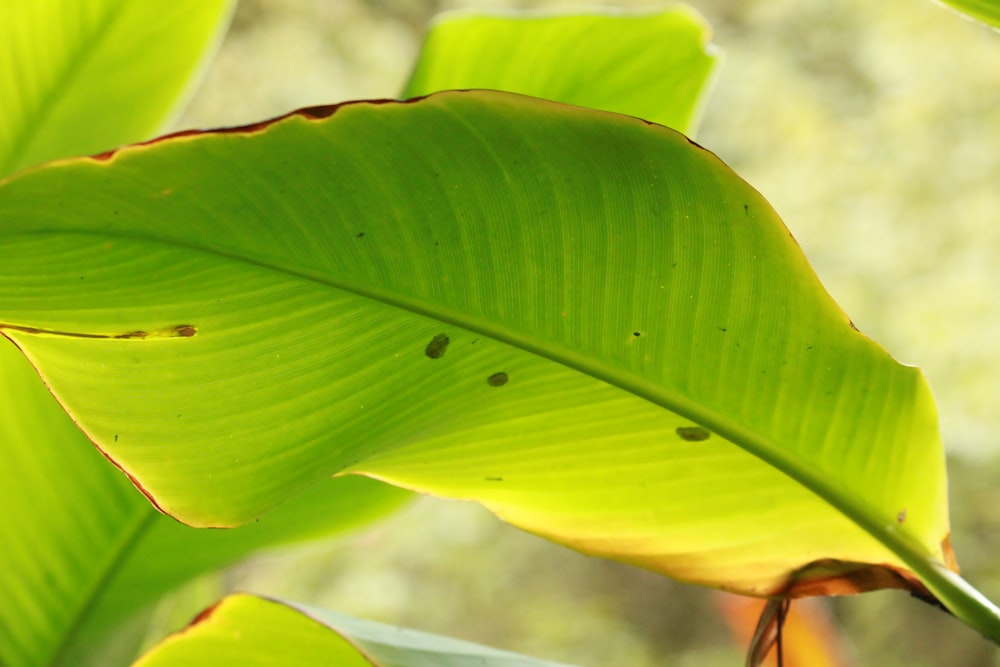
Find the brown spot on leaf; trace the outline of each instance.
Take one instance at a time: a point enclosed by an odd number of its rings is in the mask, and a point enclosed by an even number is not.
[[[711,434],[707,429],[699,426],[691,426],[689,427],[678,427],[676,430],[677,435],[685,441],[694,442],[704,441],[710,438]]]
[[[831,559],[821,559],[810,563],[798,569],[789,576],[785,583],[774,590],[765,592],[768,597],[783,597],[794,598],[815,596],[848,595],[883,589],[901,589],[930,604],[940,607],[940,603],[912,572],[886,564],[871,564]]]
[[[435,336],[428,344],[425,349],[426,356],[432,359],[439,359],[444,355],[450,342],[449,338],[446,334],[442,333]]]
[[[197,614],[188,626],[193,626],[208,620],[222,603],[222,601],[219,601]]]
[[[156,338],[190,337],[196,335],[196,329],[193,325],[185,324],[158,330],[136,330],[119,333],[98,333],[65,331],[28,326],[0,323],[0,328],[29,334],[95,340],[140,340]]]
[[[902,509],[897,515],[897,522],[901,524],[905,522],[907,517],[907,513],[906,509]]]
[[[509,378],[508,374],[505,372],[499,372],[495,373],[487,378],[487,383],[491,386],[495,387],[499,387],[504,385],[508,382]]]

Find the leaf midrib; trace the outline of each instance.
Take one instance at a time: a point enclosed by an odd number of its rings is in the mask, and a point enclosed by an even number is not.
[[[75,234],[136,241],[195,251],[333,288],[470,331],[562,365],[599,380],[703,426],[774,468],[813,493],[873,537],[906,564],[951,611],[968,622],[967,616],[983,618],[985,610],[992,615],[976,628],[1000,644],[1000,611],[984,598],[972,595],[975,591],[942,564],[915,539],[897,530],[894,521],[887,523],[867,500],[854,496],[828,481],[822,473],[798,462],[769,438],[656,383],[573,350],[539,341],[532,336],[457,310],[399,294],[393,290],[336,279],[320,271],[289,267],[265,258],[255,258],[224,249],[118,231],[62,230],[37,230],[22,235],[55,234]]]

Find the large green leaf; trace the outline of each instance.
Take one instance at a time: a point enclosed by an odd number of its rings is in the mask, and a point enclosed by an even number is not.
[[[933,401],[922,373],[901,365],[855,328],[822,288],[790,235],[764,199],[711,154],[675,132],[637,119],[494,92],[457,92],[406,103],[361,103],[297,112],[273,123],[164,141],[28,172],[0,186],[0,328],[33,362],[72,417],[164,510],[198,526],[241,523],[330,474],[365,474],[424,492],[477,500],[517,525],[593,554],[631,562],[686,580],[753,594],[811,594],[896,586],[939,599],[959,616],[1000,638],[995,612],[951,572],[944,468]]]
[[[0,175],[55,158],[94,153],[154,135],[194,81],[193,75],[210,57],[225,31],[234,0],[178,0],[167,3],[133,2],[126,0],[33,0],[29,2],[3,2],[0,9]]]
[[[1000,0],[939,0],[944,4],[948,5],[967,15],[996,28],[1000,26]]]
[[[97,451],[47,393],[31,366],[6,342],[0,348],[0,440],[6,458],[0,474],[0,578],[0,665],[79,664],[79,652],[103,631],[193,575],[225,565],[260,547],[298,541],[344,530],[389,511],[405,499],[405,494],[375,483],[322,484],[260,522],[234,532],[195,531],[157,513]],[[0,166],[9,171],[46,159],[105,149],[148,136],[158,128],[193,79],[195,71],[221,36],[233,3],[228,1],[159,4],[95,0],[4,4],[0,9],[0,85],[3,121],[0,133]]]
[[[137,662],[134,667],[186,667],[230,665],[261,667],[309,666],[368,667],[569,667],[467,642],[363,620],[328,611],[246,595],[232,595],[199,616],[187,629],[168,638]]]
[[[697,126],[706,89],[719,59],[718,51],[708,44],[710,31],[703,19],[690,8],[679,5],[654,11],[593,10],[582,14],[502,14],[486,15],[463,12],[442,15],[431,28],[403,96],[412,97],[448,89],[492,89],[521,93],[591,108],[625,113],[663,124],[691,135]]]
[[[4,601],[0,608],[0,665],[80,664],[74,656],[102,632],[193,575],[215,569],[264,546],[295,542],[352,528],[397,507],[407,493],[369,480],[343,478],[320,484],[255,523],[230,531],[206,531],[186,527],[159,513],[100,454],[52,400],[32,368],[6,340],[0,347],[0,381],[6,396],[0,403],[0,440],[3,444],[4,465],[0,467],[0,496],[3,500],[0,532],[0,586]]]

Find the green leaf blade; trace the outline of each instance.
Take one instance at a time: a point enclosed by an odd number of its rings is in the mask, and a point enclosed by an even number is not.
[[[7,463],[0,470],[0,483],[5,511],[0,527],[0,585],[6,597],[0,612],[0,663],[15,665],[78,664],[74,657],[124,620],[188,579],[239,560],[255,550],[327,536],[365,524],[397,508],[409,494],[382,484],[349,478],[316,485],[254,524],[232,531],[198,531],[157,513],[123,476],[102,457],[47,393],[34,370],[10,344],[0,344],[0,379],[8,398],[0,403],[0,431]]]
[[[230,0],[172,2],[165,6],[109,0],[82,3],[64,0],[41,0],[29,3],[5,3],[0,13],[0,97],[3,101],[3,122],[0,126],[0,175],[9,173],[52,159],[101,152],[157,133],[193,83],[193,73],[198,71],[220,42],[235,4]]]
[[[927,595],[916,576],[950,561],[944,467],[933,404],[924,378],[856,331],[819,283],[787,231],[763,198],[713,156],[672,131],[633,119],[494,92],[440,94],[410,103],[355,104],[294,114],[271,125],[169,141],[122,151],[107,162],[79,161],[15,179],[0,190],[0,216],[12,222],[4,243],[0,319],[88,432],[166,508],[190,521],[213,525],[245,521],[279,498],[329,474],[363,473],[432,494],[479,500],[513,523],[588,552],[625,560],[688,580],[759,595],[843,592],[895,585]],[[183,324],[198,327],[196,336],[145,340],[100,340],[25,332],[11,327],[108,332],[167,329]],[[31,202],[59,182],[74,213],[32,212]],[[141,429],[139,440],[109,443],[114,428]],[[97,186],[113,170],[124,196]],[[450,343],[437,359],[426,350],[443,333]],[[80,303],[79,271],[86,274],[90,308]],[[253,169],[230,170],[234,154]],[[218,437],[238,427],[235,443]]]
[[[158,667],[236,664],[267,666],[272,665],[334,665],[351,667],[569,667],[554,663],[453,639],[367,621],[324,610],[246,595],[234,595],[226,598],[200,616],[185,630],[167,639],[134,664],[134,667]]]
[[[721,56],[709,43],[710,31],[702,16],[681,5],[654,11],[595,10],[570,14],[525,13],[488,15],[460,12],[443,15],[431,26],[403,97],[409,98],[449,89],[491,89],[526,94],[575,105],[629,114],[668,126],[690,135],[696,131],[704,99]]]

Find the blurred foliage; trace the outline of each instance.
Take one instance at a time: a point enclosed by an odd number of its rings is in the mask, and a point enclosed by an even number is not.
[[[1000,35],[930,2],[875,3],[858,0],[804,3],[787,0],[691,0],[712,25],[727,56],[701,128],[700,142],[717,153],[771,201],[795,235],[827,287],[860,327],[902,360],[925,368],[938,397],[950,465],[954,546],[966,577],[994,600],[1000,599],[1000,491],[994,482],[1000,475],[1000,348],[1000,302],[993,287],[1000,279]],[[579,555],[500,524],[476,506],[426,499],[345,547],[315,546],[260,558],[228,575],[228,587],[282,596],[333,609],[581,665],[739,665],[742,648],[733,646],[707,592],[641,571]],[[406,79],[428,19],[445,8],[564,7],[580,3],[501,0],[242,0],[227,42],[180,127],[229,125],[250,122],[300,106],[367,97],[395,97]],[[834,615],[862,665],[1000,665],[998,652],[966,627],[899,592],[883,592],[833,601]],[[636,0],[615,6],[648,7],[664,3]]]

